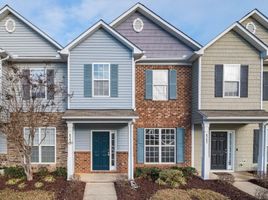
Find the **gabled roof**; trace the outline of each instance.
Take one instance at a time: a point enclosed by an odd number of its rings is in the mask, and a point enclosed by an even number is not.
[[[147,8],[147,7],[140,3],[137,3],[132,7],[117,18],[109,24],[113,27],[115,27],[117,26],[122,22],[129,16],[133,13],[137,11],[138,11],[145,16],[161,27],[172,35],[179,39],[194,50],[197,50],[201,48],[201,45],[193,39],[188,36],[184,33],[173,26],[159,16],[151,10]]]
[[[255,9],[253,10],[240,19],[239,22],[241,23],[243,22],[250,17],[254,18],[256,20],[261,24],[268,29],[268,18],[261,12],[257,9]]]
[[[116,38],[124,44],[129,48],[133,50],[134,54],[142,54],[143,52],[142,50],[128,40],[111,27],[102,20],[101,20],[95,24],[88,29],[71,42],[65,47],[62,49],[61,53],[64,54],[68,54],[70,50],[78,44],[84,39],[86,38],[100,28],[102,28],[112,35],[112,36]]]
[[[204,52],[204,50],[211,46],[213,44],[227,33],[232,30],[233,30],[239,34],[240,35],[253,46],[263,54],[261,55],[265,58],[267,58],[268,54],[268,46],[265,44],[253,34],[249,31],[242,25],[238,22],[236,22],[233,24],[220,34],[215,38],[212,40],[198,51],[195,53],[202,55]]]
[[[23,22],[40,35],[46,40],[58,49],[62,49],[62,46],[53,39],[51,37],[41,30],[36,26],[34,25],[29,21],[12,8],[10,6],[6,5],[4,7],[0,9],[0,18],[7,15],[9,13],[13,14],[15,16]]]

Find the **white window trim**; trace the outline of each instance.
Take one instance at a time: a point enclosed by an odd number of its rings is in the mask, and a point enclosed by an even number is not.
[[[47,79],[47,68],[29,68],[30,72],[30,77],[31,75],[31,71],[38,70],[44,70],[45,75],[45,79]],[[47,85],[45,84],[44,88],[45,86],[45,97],[43,98],[36,98],[38,99],[42,99],[47,100]],[[32,99],[32,86],[30,86],[30,96]]]
[[[241,90],[240,92],[241,84],[240,86],[241,82],[239,77],[239,79],[238,83],[239,81],[238,90],[238,96],[225,96],[225,85],[224,72],[225,66],[230,65],[239,65],[239,71],[241,74],[241,64],[224,64],[223,67],[223,98],[236,98],[234,99],[240,98],[240,94]],[[239,76],[240,78],[240,75]]]
[[[8,144],[7,145],[8,140],[7,142],[7,136],[5,134],[1,133],[0,134],[1,135],[3,135],[1,136],[5,138],[5,145],[6,147],[4,151],[0,151],[0,155],[4,155],[7,154]]]
[[[177,146],[176,139],[176,129],[174,128],[145,128],[144,131],[144,164],[149,165],[165,165],[176,164],[176,144]],[[146,147],[148,146],[152,146],[154,147],[158,145],[146,145],[146,130],[150,130],[148,129],[159,129],[159,146],[158,144],[159,150],[159,162],[146,162]],[[161,148],[162,146],[161,141],[162,129],[170,129],[174,130],[174,136],[175,134],[174,141],[174,145],[173,145],[169,145],[173,147],[174,146],[174,162],[162,162],[162,153]],[[167,145],[162,145],[165,146],[169,146]]]
[[[111,79],[110,74],[110,63],[92,63],[92,96],[94,97],[101,98],[105,98],[110,97],[111,92],[110,89],[111,89],[110,86]],[[109,80],[108,88],[109,86],[108,92],[109,94],[104,96],[96,95],[95,96],[94,83],[95,79],[94,75],[94,71],[95,65],[96,65],[99,64],[108,65],[108,69],[109,77],[108,82]],[[103,79],[101,80],[105,80],[107,79]],[[98,80],[97,78],[96,80]]]
[[[38,151],[39,155],[39,162],[30,162],[33,164],[56,164],[57,156],[56,158],[57,152],[57,142],[56,138],[57,140],[56,134],[57,136],[56,127],[39,127],[37,128],[39,132],[38,137],[39,137],[38,140],[39,138],[38,142],[42,141],[41,140],[41,133],[40,135],[41,131],[40,131],[42,128],[47,129],[54,129],[55,131],[55,145],[43,145],[46,146],[51,146],[55,147],[55,161],[53,162],[42,162],[41,155],[41,149],[42,145],[40,143],[38,146],[39,150],[38,148],[39,152]],[[24,127],[24,135],[25,133],[25,129],[31,128],[29,127]]]
[[[167,69],[153,69],[152,72],[152,77],[153,75],[152,80],[152,100],[155,101],[168,101],[169,99],[169,70]],[[154,81],[154,71],[163,71],[167,72],[167,82],[168,80],[166,87],[167,85],[167,92],[166,99],[154,99],[154,87],[155,85],[153,79]],[[157,85],[157,86],[161,86],[160,85]],[[161,85],[162,86],[163,86],[165,85]]]

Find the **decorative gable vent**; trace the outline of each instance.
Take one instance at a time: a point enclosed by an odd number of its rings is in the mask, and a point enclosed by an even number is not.
[[[133,23],[133,27],[134,31],[139,32],[141,32],[143,29],[144,25],[143,21],[139,18],[138,18],[134,20]]]
[[[254,23],[252,22],[248,22],[250,23],[247,23],[246,27],[251,33],[255,34],[256,30],[256,27]]]
[[[10,18],[6,20],[5,25],[6,31],[10,33],[14,32],[16,28],[16,24],[14,20]]]

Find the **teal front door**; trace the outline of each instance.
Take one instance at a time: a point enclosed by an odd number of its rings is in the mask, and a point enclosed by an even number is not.
[[[93,132],[93,142],[92,140],[93,146],[93,150],[93,170],[109,170],[109,132]]]

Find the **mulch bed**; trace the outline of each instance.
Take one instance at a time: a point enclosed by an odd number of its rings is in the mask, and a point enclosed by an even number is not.
[[[257,185],[262,187],[268,189],[268,179],[266,178],[265,180],[259,179],[251,179],[250,182]]]
[[[209,189],[224,195],[224,196],[228,197],[233,200],[255,200],[257,199],[241,191],[230,184],[229,183],[218,180],[209,180],[205,181],[200,178],[196,176],[193,176],[192,178],[187,181],[187,185],[179,188],[182,189],[194,189],[192,188],[201,189]],[[168,188],[165,186],[161,186],[153,182],[146,179],[140,178],[135,180],[137,184],[140,187],[136,190],[132,190],[130,187],[128,182],[126,182],[120,181],[115,183],[115,186],[117,194],[118,200],[144,200],[148,199],[158,190]]]
[[[78,181],[67,181],[66,178],[62,177],[55,177],[55,182],[51,183],[46,182],[42,181],[42,177],[36,176],[35,175],[34,180],[30,181],[22,181],[15,185],[6,185],[6,181],[9,179],[5,177],[0,177],[0,190],[7,189],[7,188],[12,189],[18,191],[26,191],[37,190],[34,186],[35,183],[40,181],[40,182],[44,183],[44,186],[38,190],[42,190],[54,192],[56,199],[57,200],[82,200],[84,195],[85,183]],[[28,185],[25,188],[21,189],[18,188],[17,185],[23,182]]]

